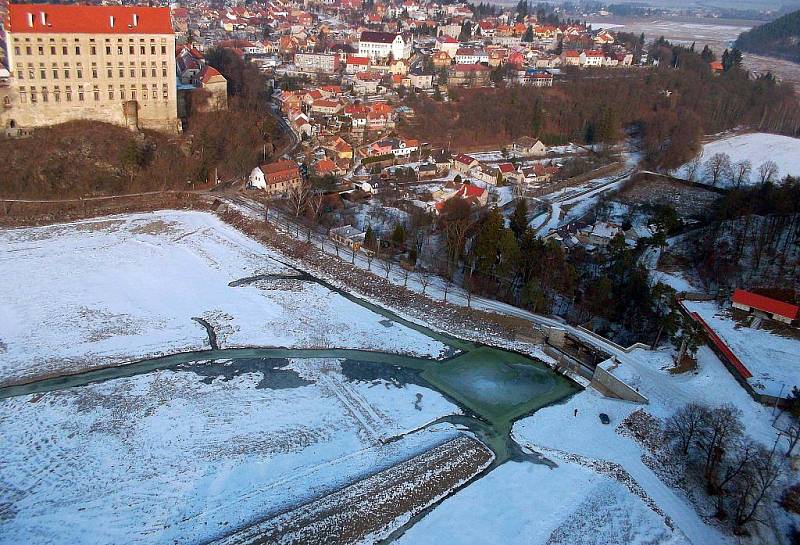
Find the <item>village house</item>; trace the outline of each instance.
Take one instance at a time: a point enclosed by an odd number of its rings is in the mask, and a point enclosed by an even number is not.
[[[432,62],[435,68],[440,68],[450,66],[452,62],[453,57],[448,52],[444,51],[435,51],[432,56]]]
[[[355,74],[361,72],[365,72],[369,70],[370,66],[370,62],[368,57],[362,57],[355,55],[347,55],[346,60],[346,65],[345,72],[348,74]]]
[[[592,225],[581,228],[576,235],[578,239],[582,244],[603,247],[608,246],[617,235],[622,233],[621,227],[615,224],[601,221],[599,221]]]
[[[539,140],[535,138],[524,136],[512,143],[509,150],[511,154],[522,157],[534,157],[547,155],[547,147]]]
[[[333,54],[305,53],[297,53],[294,57],[294,63],[297,69],[304,72],[331,74],[337,71],[339,66],[339,59],[337,55]]]
[[[450,67],[448,71],[448,86],[481,87],[488,85],[491,68],[482,64],[455,64]]]
[[[451,168],[463,174],[467,174],[471,169],[479,165],[479,162],[474,158],[468,155],[464,154],[459,154],[451,158]]]
[[[338,100],[318,99],[313,102],[310,110],[312,115],[335,115],[342,109],[342,105]]]
[[[396,33],[368,31],[362,31],[359,41],[358,55],[368,57],[371,59],[385,59],[391,56],[394,59],[406,59],[410,57],[411,53],[411,39],[406,39],[402,34]]]
[[[350,248],[357,252],[360,249],[364,242],[366,233],[357,229],[350,225],[340,227],[331,229],[328,236],[335,242]]]
[[[456,52],[459,48],[459,42],[454,38],[450,36],[446,35],[441,35],[436,39],[436,43],[435,47],[439,52],[443,52],[447,54],[449,58],[453,58],[456,54]]]
[[[369,72],[358,72],[353,81],[353,90],[355,94],[363,95],[378,94],[380,89],[383,89],[379,86],[381,78],[379,75]]]
[[[578,51],[572,50],[568,50],[561,53],[561,64],[568,66],[581,66],[581,55]]]
[[[535,87],[552,87],[554,80],[554,78],[552,74],[546,71],[537,69],[529,69],[519,72],[518,80],[520,84]]]
[[[277,162],[269,164],[264,164],[254,168],[251,173],[249,179],[248,187],[258,189],[262,189],[271,197],[278,197],[287,196],[291,190],[300,186],[302,182],[298,165],[294,161],[286,160],[281,160]]]
[[[580,66],[585,67],[602,67],[604,62],[605,56],[602,51],[594,50],[588,50],[580,53],[579,62]]]
[[[741,289],[736,289],[733,294],[732,299],[732,305],[734,308],[758,315],[760,313],[765,315],[772,319],[783,323],[790,324],[797,321],[800,314],[800,308],[796,305],[788,303],[765,296]]]
[[[455,55],[455,62],[458,64],[466,64],[471,65],[479,63],[488,63],[489,57],[485,50],[472,48],[459,48]]]

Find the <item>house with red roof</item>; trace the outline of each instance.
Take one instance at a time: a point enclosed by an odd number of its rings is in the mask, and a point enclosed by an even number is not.
[[[349,74],[356,74],[356,73],[368,71],[370,66],[370,62],[369,57],[356,55],[348,54],[346,58],[346,65],[345,72]]]
[[[294,161],[286,160],[281,160],[274,163],[264,164],[254,168],[250,174],[248,186],[257,189],[262,189],[270,196],[276,197],[288,195],[291,190],[299,186],[302,182],[298,165]]]
[[[77,120],[101,121],[135,129],[146,128],[174,133],[179,131],[177,100],[175,34],[169,8],[143,6],[56,4],[9,4],[4,22],[6,62],[9,68],[16,69],[20,77],[12,79],[9,100],[0,111],[0,126],[32,127],[45,126]],[[133,62],[134,56],[148,59],[146,72],[139,71],[139,65],[128,67],[128,58]],[[121,62],[125,58],[125,70],[116,70],[117,63],[99,61],[117,59]],[[22,78],[22,67],[30,68]]]
[[[451,168],[463,174],[467,174],[471,169],[479,165],[478,160],[468,155],[464,154],[459,154],[452,157],[451,162]]]
[[[736,289],[733,294],[732,299],[732,307],[749,312],[761,313],[765,314],[774,320],[789,324],[793,323],[797,320],[800,313],[800,308],[796,305],[755,293],[741,289]]]

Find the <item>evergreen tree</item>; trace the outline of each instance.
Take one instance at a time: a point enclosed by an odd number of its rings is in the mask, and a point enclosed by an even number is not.
[[[497,259],[498,249],[499,242],[503,228],[503,219],[498,209],[494,208],[488,214],[480,228],[474,248],[474,257],[477,269],[482,274],[487,275],[492,273]]]
[[[368,224],[365,234],[364,243],[364,247],[371,250],[375,250],[377,246],[377,239],[372,227]]]
[[[496,178],[495,183],[497,187],[503,187],[505,184],[502,172],[498,171]]]
[[[528,226],[528,211],[526,199],[520,198],[517,199],[515,208],[510,219],[510,228],[518,238],[524,234]]]
[[[706,43],[701,53],[701,57],[707,64],[716,60],[716,56]]]
[[[404,244],[406,235],[405,230],[402,224],[397,224],[394,229],[392,233],[391,238],[392,243],[396,246],[401,246]]]
[[[527,42],[529,43],[533,41],[534,37],[533,29],[531,25],[529,25],[526,30],[522,38],[522,42]]]
[[[496,275],[500,278],[505,280],[507,279],[511,280],[515,273],[521,257],[519,246],[513,232],[509,229],[502,229],[498,242],[498,260],[495,271]]]
[[[471,24],[468,20],[463,22],[458,38],[459,42],[469,42],[472,38],[472,31]]]

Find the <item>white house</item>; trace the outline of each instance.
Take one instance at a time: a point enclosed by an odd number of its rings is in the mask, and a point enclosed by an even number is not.
[[[602,51],[592,50],[582,51],[579,57],[579,62],[581,66],[588,67],[599,67],[603,66],[604,58],[605,57]]]
[[[489,57],[487,53],[483,49],[467,48],[459,48],[456,53],[455,60],[457,64],[467,64],[472,65],[480,63],[488,63]]]
[[[406,59],[410,57],[411,53],[411,39],[406,40],[402,34],[396,33],[369,31],[362,31],[359,42],[358,56],[365,57],[372,59],[387,59],[390,55],[395,59]]]

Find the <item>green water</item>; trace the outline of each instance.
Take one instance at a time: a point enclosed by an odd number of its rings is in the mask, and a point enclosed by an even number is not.
[[[220,376],[224,381],[244,372],[259,372],[264,376],[258,387],[273,388],[301,387],[306,383],[285,367],[288,359],[337,359],[343,361],[343,371],[349,380],[369,380],[386,379],[398,386],[413,383],[436,390],[462,408],[466,415],[453,415],[445,420],[468,428],[494,451],[499,463],[514,457],[518,446],[510,439],[510,430],[515,420],[569,396],[578,390],[577,386],[542,363],[524,355],[483,345],[438,332],[400,317],[384,308],[358,298],[302,271],[298,271],[298,278],[318,283],[359,305],[386,318],[445,344],[448,348],[444,360],[365,350],[343,349],[239,348],[202,350],[176,354],[43,379],[0,388],[0,399],[66,389],[168,369],[194,372],[207,383]],[[208,330],[211,344],[215,346],[215,335],[210,325],[196,318]],[[248,278],[230,283],[232,290],[252,280]]]

